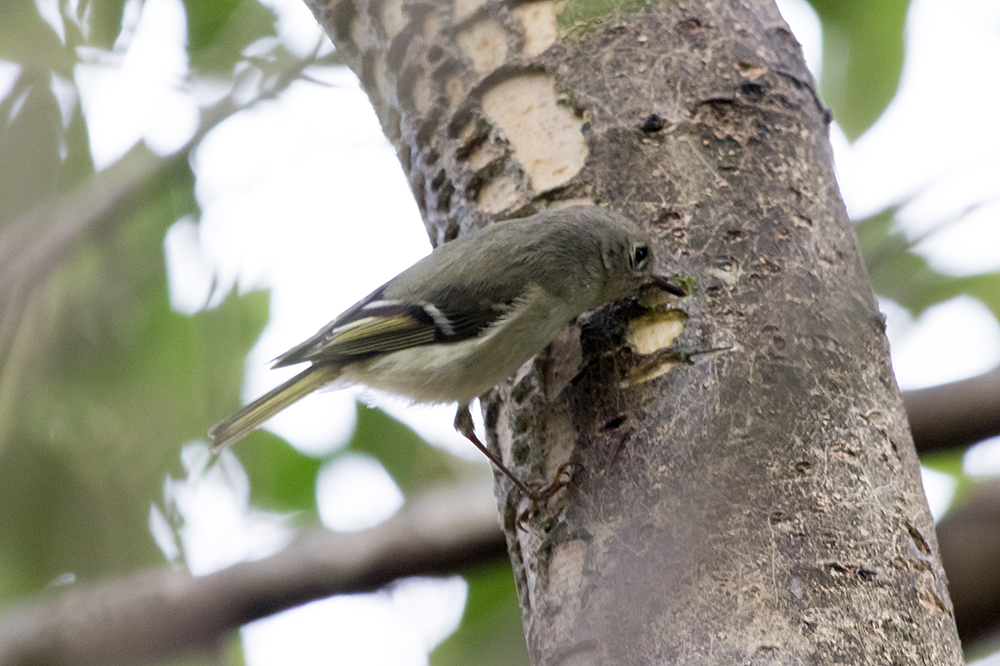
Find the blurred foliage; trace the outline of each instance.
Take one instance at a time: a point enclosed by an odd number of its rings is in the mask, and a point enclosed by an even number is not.
[[[964,472],[964,458],[965,450],[961,449],[946,451],[941,451],[920,455],[920,461],[921,465],[935,471],[951,476],[956,482],[953,495],[947,512],[960,508],[972,499],[982,490],[984,485],[982,477],[970,476]]]
[[[124,1],[95,1],[51,4],[58,16],[45,21],[31,2],[0,3],[0,58],[19,65],[9,93],[0,102],[0,163],[7,165],[0,180],[0,252],[7,251],[0,270],[0,508],[0,603],[40,589],[67,572],[83,580],[163,563],[147,528],[150,503],[160,499],[166,474],[180,472],[179,449],[185,441],[202,437],[213,419],[238,403],[245,358],[267,320],[269,299],[265,293],[231,294],[217,307],[187,317],[170,309],[163,253],[164,233],[180,217],[198,212],[187,153],[159,158],[139,145],[105,172],[95,173],[74,79],[74,67],[85,62],[119,63],[122,53],[109,52],[122,29]],[[217,15],[189,21],[191,30],[202,36],[223,26]],[[275,34],[271,22],[257,20],[257,34],[243,32],[248,41]],[[271,14],[254,1],[245,3],[256,14]],[[239,20],[231,6],[226,20]],[[247,43],[232,46],[238,56]]]
[[[73,76],[80,63],[119,66],[130,36],[123,23],[126,7],[141,8],[142,0],[60,0],[35,3],[17,0],[0,3],[0,59],[19,67],[0,106],[0,316],[0,606],[39,590],[69,571],[80,579],[104,577],[164,562],[146,527],[150,504],[162,501],[164,477],[181,475],[179,452],[183,443],[203,437],[208,426],[238,406],[246,356],[268,319],[266,293],[230,294],[217,306],[187,317],[171,310],[164,271],[163,236],[178,217],[199,215],[189,159],[198,137],[174,156],[157,157],[141,145],[100,173],[95,172]],[[348,451],[376,456],[409,499],[430,484],[448,483],[469,474],[470,465],[424,443],[411,429],[380,411],[359,404],[356,430],[347,446],[323,459],[302,454],[276,435],[262,430],[248,437],[237,453],[249,477],[253,505],[274,511],[294,512],[299,523],[317,524],[315,485],[321,465]],[[823,95],[848,137],[856,137],[877,119],[895,93],[901,71],[906,0],[810,0],[824,23]],[[190,71],[188,85],[237,88],[258,71],[260,79],[304,65],[275,41],[274,11],[254,0],[185,0]],[[857,224],[875,290],[916,314],[964,292],[980,299],[1000,317],[1000,273],[952,279],[933,270],[896,226],[896,207]],[[470,593],[462,625],[430,657],[435,665],[527,664],[518,603],[508,562],[466,571]],[[961,452],[928,462],[961,478]],[[39,6],[58,9],[56,28],[41,18]],[[224,661],[238,664],[238,641],[233,639]],[[32,262],[11,262],[11,247]]]
[[[38,195],[51,196],[65,189],[65,185],[82,177],[89,168],[89,146],[82,117],[78,112],[74,113],[74,122],[64,130],[58,101],[49,87],[53,74],[43,69],[32,70],[25,66],[10,93],[0,104],[0,122],[7,121],[0,126],[0,164],[17,165],[17,169],[5,168],[0,183],[0,224],[11,221],[45,198]],[[73,153],[75,163],[67,165],[62,164],[59,150],[62,146]]]
[[[238,455],[249,477],[254,504],[266,509],[300,513],[300,518],[316,521],[315,483],[320,469],[325,463],[351,453],[373,456],[384,467],[407,499],[432,485],[452,484],[482,470],[482,466],[466,462],[428,444],[408,426],[382,411],[358,402],[356,427],[347,445],[322,458],[309,456],[298,451],[281,438],[265,430],[255,431],[240,445]]]
[[[358,402],[357,427],[345,451],[372,455],[378,459],[408,500],[429,486],[456,482],[465,474],[472,473],[469,464],[436,448],[427,445],[412,429],[378,409],[372,409]]]
[[[242,4],[244,0],[215,0],[211,2],[200,2],[196,0],[185,0],[184,5],[188,23],[188,48],[191,53],[197,53],[213,45],[221,31],[228,25],[236,9]],[[263,8],[260,4],[247,2],[247,6],[256,5],[251,11],[255,13]]]
[[[903,64],[904,48],[903,26],[910,0],[808,0],[821,19],[823,39],[823,73],[820,87],[823,98],[833,109],[834,117],[850,140],[856,138],[877,119],[895,94]]]
[[[940,225],[927,234],[909,240],[898,227],[896,220],[899,206],[887,209],[872,217],[859,221],[856,226],[861,248],[875,292],[894,301],[910,311],[913,316],[918,316],[931,306],[964,294],[979,299],[1000,319],[1000,273],[988,273],[964,277],[951,277],[933,270],[925,259],[914,251],[914,247],[946,225]]]
[[[300,452],[283,439],[265,430],[258,430],[241,443],[238,454],[249,479],[252,500],[254,504],[268,510],[287,512],[300,512],[306,515],[301,517],[314,523],[317,518],[315,491],[316,478],[323,463],[322,459],[309,456]]]
[[[272,34],[275,18],[273,11],[255,0],[215,0],[209,3],[202,0],[184,0],[188,20],[188,34],[190,63],[192,67],[204,72],[228,76],[232,69],[244,56],[244,51],[255,41]]]
[[[9,91],[0,100],[0,160],[6,165],[0,183],[0,493],[0,607],[56,582],[93,580],[164,563],[148,529],[150,505],[164,502],[164,479],[184,476],[179,453],[184,442],[204,438],[208,426],[238,406],[246,356],[266,323],[269,309],[266,293],[230,294],[218,305],[189,316],[171,310],[162,248],[165,232],[178,218],[200,215],[188,156],[206,130],[240,108],[258,73],[260,100],[286,87],[306,64],[275,41],[274,12],[254,0],[185,1],[190,71],[186,85],[239,88],[240,102],[217,105],[205,113],[199,134],[177,154],[160,158],[140,144],[103,172],[95,172],[74,77],[77,65],[120,66],[142,1],[84,0],[78,5],[60,0],[44,18],[31,2],[0,3],[0,58],[18,66]],[[474,467],[424,443],[411,429],[380,411],[359,404],[357,430],[346,447],[323,459],[306,456],[269,431],[255,432],[237,452],[250,481],[252,503],[267,510],[294,513],[298,524],[318,524],[315,488],[320,466],[349,450],[379,458],[408,497],[429,483],[452,483]],[[240,663],[238,648],[226,661]]]
[[[19,479],[48,469],[48,481],[55,491],[32,500],[33,511],[8,512],[0,529],[0,558],[16,560],[21,571],[31,567],[33,575],[0,583],[0,593],[20,586],[39,587],[66,570],[85,577],[162,562],[147,538],[135,543],[146,530],[149,502],[158,496],[166,472],[178,468],[178,448],[184,441],[203,436],[209,415],[220,411],[220,400],[236,402],[245,357],[267,319],[268,297],[261,293],[229,297],[217,308],[188,317],[170,309],[161,244],[167,227],[190,209],[191,197],[176,194],[174,187],[190,193],[190,177],[178,182],[160,181],[160,191],[128,216],[128,223],[81,244],[74,256],[59,267],[33,298],[44,305],[43,322],[25,318],[21,326],[34,328],[33,344],[13,351],[5,360],[10,365],[30,365],[31,372],[22,374],[16,404],[4,411],[17,414],[0,449],[0,466],[4,478]],[[3,506],[17,506],[17,497],[4,497]],[[67,538],[66,527],[74,529],[74,538]],[[0,493],[9,492],[5,482]]]
[[[122,28],[123,11],[127,0],[89,0],[81,3],[81,12],[77,15],[82,16],[84,11],[89,13],[89,36],[88,43],[96,47],[104,49],[111,49]]]

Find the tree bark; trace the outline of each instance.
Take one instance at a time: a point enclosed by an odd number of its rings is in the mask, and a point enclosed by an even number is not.
[[[516,516],[524,507],[502,479],[496,485],[522,605],[529,651],[535,664],[904,663],[961,664],[954,619],[900,395],[894,381],[881,321],[832,172],[827,122],[798,46],[773,4],[767,0],[682,2],[501,2],[497,0],[311,0],[311,7],[361,80],[403,164],[433,240],[438,243],[495,220],[577,203],[607,204],[633,217],[651,232],[662,269],[691,277],[700,288],[683,307],[690,320],[677,342],[692,349],[723,348],[681,365],[659,351],[684,316],[623,303],[594,313],[484,401],[489,441],[526,479],[547,480],[568,459],[580,465],[572,483],[518,529]]]

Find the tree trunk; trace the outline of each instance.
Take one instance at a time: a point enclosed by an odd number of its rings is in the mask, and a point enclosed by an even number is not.
[[[496,0],[313,0],[312,9],[359,76],[403,164],[433,240],[439,243],[494,220],[579,202],[611,205],[650,229],[662,271],[692,277],[699,290],[682,306],[691,319],[676,342],[690,349],[720,348],[677,366],[669,356],[636,357],[664,346],[678,318],[621,303],[585,319],[485,402],[489,440],[524,477],[541,483],[568,459],[579,464],[571,484],[518,529],[516,515],[525,508],[502,479],[496,483],[534,664],[643,664],[662,663],[959,664],[962,660],[934,532],[880,317],[833,175],[827,121],[795,40],[770,0],[682,2],[500,2]]]

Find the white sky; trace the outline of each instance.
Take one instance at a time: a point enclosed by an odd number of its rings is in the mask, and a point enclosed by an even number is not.
[[[289,373],[268,369],[268,361],[308,336],[348,306],[431,249],[403,173],[353,75],[340,71],[324,74],[330,88],[299,81],[277,100],[262,103],[225,122],[207,137],[193,158],[202,219],[178,221],[166,240],[172,303],[180,312],[193,312],[211,303],[210,284],[214,275],[223,295],[235,280],[242,289],[271,288],[272,319],[250,356],[244,396],[249,400],[285,379]],[[1000,4],[992,0],[913,0],[907,23],[907,54],[899,93],[878,123],[851,146],[835,128],[834,145],[842,193],[853,216],[860,218],[909,197],[916,197],[902,214],[906,232],[913,238],[970,206],[991,202],[917,246],[937,270],[958,276],[1000,268],[1000,132],[983,133],[994,126],[1000,88],[991,84],[1000,55]],[[97,53],[75,73],[98,167],[111,164],[140,139],[163,154],[187,142],[197,123],[197,101],[186,89],[185,19],[181,0],[129,0],[122,56]],[[454,630],[465,603],[462,579],[403,581],[390,591],[325,600],[248,625],[242,632],[248,665],[327,663],[331,644],[342,652],[343,663],[425,664],[427,651]],[[265,556],[288,541],[283,519],[256,511],[248,503],[244,477],[235,459],[210,468],[201,444],[185,447],[186,480],[166,482],[166,499],[187,518],[178,544],[156,508],[150,523],[165,552],[182,551],[193,570],[206,573],[238,560]],[[1000,363],[1000,325],[982,304],[968,297],[934,307],[914,322],[896,305],[885,301],[894,365],[901,388],[916,388],[976,375]],[[362,529],[391,515],[402,501],[390,478],[372,461],[354,456],[322,471],[318,497],[323,522],[336,529]],[[326,452],[345,441],[353,429],[355,391],[339,391],[308,397],[267,426],[307,452]],[[412,426],[428,440],[475,460],[482,456],[452,430],[453,408],[416,408],[376,396],[375,402]],[[278,12],[280,37],[294,53],[307,54],[323,35],[301,0],[266,0]],[[819,22],[804,0],[779,1],[815,72],[821,66]],[[1000,443],[988,442],[968,453],[967,470],[1000,474]],[[951,497],[950,478],[928,473],[924,479],[935,514],[941,514]],[[35,1],[58,35],[64,30],[53,0]],[[0,62],[0,94],[8,90],[17,69]],[[219,506],[212,513],[189,507]]]

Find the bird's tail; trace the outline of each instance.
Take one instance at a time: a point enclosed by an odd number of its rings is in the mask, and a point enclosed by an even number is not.
[[[313,365],[256,400],[242,408],[230,417],[213,426],[208,432],[212,450],[216,451],[240,441],[277,413],[296,402],[313,391],[335,379],[340,373],[340,368],[328,365]]]

